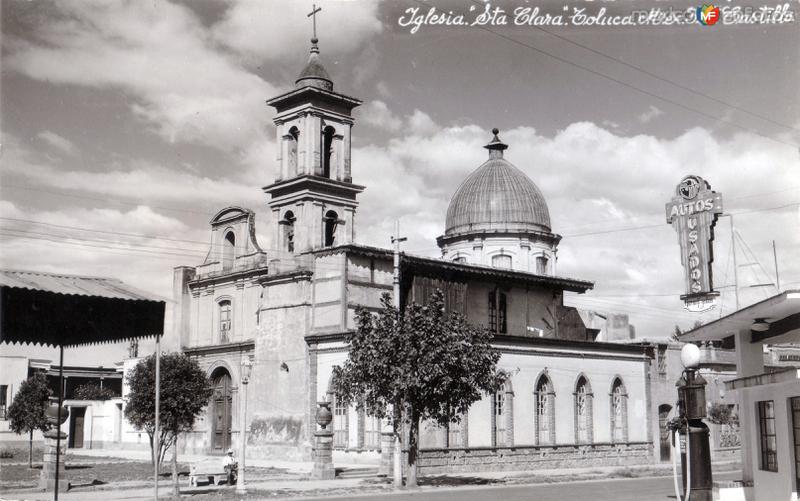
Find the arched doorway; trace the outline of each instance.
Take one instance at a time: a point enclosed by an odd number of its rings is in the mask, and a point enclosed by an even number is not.
[[[214,453],[224,454],[231,446],[232,399],[231,382],[231,377],[228,371],[223,368],[218,368],[212,374],[212,380],[214,387],[214,391],[211,408],[212,440],[211,452]]]

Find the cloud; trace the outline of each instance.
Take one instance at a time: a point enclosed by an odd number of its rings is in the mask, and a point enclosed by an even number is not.
[[[294,62],[294,52],[286,48],[302,48],[303,52],[307,50],[311,36],[311,23],[307,16],[312,9],[312,1],[280,2],[276,0],[247,0],[231,4],[225,13],[224,18],[213,26],[213,38],[219,43],[243,55],[251,63],[287,60]],[[323,55],[345,54],[361,48],[365,41],[382,32],[382,24],[378,18],[378,1],[372,0],[359,2],[358,9],[353,9],[349,2],[323,1],[316,4],[322,7],[322,12],[317,15],[318,36]]]
[[[645,124],[660,116],[664,114],[662,110],[657,107],[651,104],[648,109],[648,110],[639,115],[638,118],[641,123]]]
[[[394,132],[402,128],[403,124],[403,120],[392,113],[384,101],[376,100],[367,103],[361,107],[356,109],[356,119],[372,126],[389,131]]]
[[[36,135],[37,137],[45,141],[50,146],[60,151],[61,152],[71,156],[77,154],[77,149],[73,143],[67,139],[49,130],[45,130]]]
[[[771,239],[778,237],[778,249],[784,248],[784,258],[779,257],[783,282],[800,281],[800,264],[788,258],[800,248],[799,232],[776,232],[775,228],[797,228],[800,224],[800,212],[796,206],[800,192],[795,174],[800,168],[797,150],[746,132],[721,141],[704,128],[693,128],[670,140],[647,135],[626,135],[590,122],[577,122],[549,137],[527,126],[501,131],[500,138],[510,145],[505,156],[532,179],[543,192],[549,207],[554,231],[565,236],[559,247],[558,274],[596,281],[596,291],[570,300],[575,304],[603,311],[629,311],[641,335],[662,336],[676,323],[686,328],[697,318],[683,311],[678,295],[684,291],[676,232],[665,222],[664,207],[679,180],[689,172],[703,176],[722,194],[726,211],[738,212],[737,227],[765,268],[771,261]],[[437,125],[420,110],[413,128],[408,126],[387,142],[353,149],[354,181],[367,187],[359,199],[358,233],[363,244],[386,246],[396,218],[401,219],[401,231],[410,238],[404,248],[411,252],[439,256],[434,239],[443,232],[447,204],[460,183],[487,158],[483,145],[491,139],[491,133],[476,125]],[[717,286],[732,283],[728,224],[722,219],[717,226],[714,271]],[[727,312],[734,306],[730,287],[723,290],[722,307]],[[763,276],[741,277],[743,284],[770,281]],[[764,296],[764,290],[753,290],[748,301]],[[761,210],[789,204],[786,209]],[[708,319],[720,315],[717,308]],[[666,292],[667,296],[649,297]]]
[[[6,134],[7,140],[4,150],[3,172],[5,177],[14,176],[24,178],[28,186],[74,191],[95,196],[101,195],[111,200],[132,200],[155,206],[164,205],[191,207],[195,212],[204,210],[211,213],[224,206],[233,205],[256,206],[263,202],[263,195],[260,191],[258,181],[264,179],[265,174],[252,158],[244,156],[242,162],[253,162],[249,169],[221,172],[218,178],[138,159],[119,162],[99,171],[66,168],[61,165],[53,165],[48,157],[26,149],[12,136]],[[256,155],[272,149],[271,143],[266,142],[244,155]]]
[[[263,99],[277,93],[277,88],[239,66],[234,60],[216,49],[204,26],[188,8],[167,2],[147,3],[138,2],[112,3],[87,1],[56,3],[48,9],[32,10],[30,26],[23,27],[24,38],[16,36],[6,42],[7,53],[4,57],[4,65],[33,79],[59,84],[70,84],[90,87],[119,89],[130,94],[131,110],[168,141],[198,143],[225,151],[233,151],[246,146],[263,135]]]

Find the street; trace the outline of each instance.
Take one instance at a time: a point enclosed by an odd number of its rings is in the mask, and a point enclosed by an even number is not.
[[[400,501],[413,500],[454,501],[480,501],[490,499],[509,501],[535,500],[540,501],[560,501],[582,499],[597,501],[642,501],[675,499],[673,479],[669,477],[624,479],[536,485],[526,485],[503,487],[465,488],[442,490],[422,490],[410,493],[366,495],[357,497],[360,501],[383,500]],[[715,474],[714,480],[732,480],[740,477],[740,471]],[[333,498],[329,497],[311,498],[303,498],[309,501],[321,500],[332,501],[353,499],[353,496]]]

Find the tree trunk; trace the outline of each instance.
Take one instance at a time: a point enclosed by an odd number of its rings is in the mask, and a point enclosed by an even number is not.
[[[32,462],[32,448],[33,430],[29,430],[29,469],[33,469]]]
[[[151,465],[155,466],[156,464],[156,452],[154,448],[154,444],[153,435],[149,433],[148,434],[151,450]]]
[[[173,496],[180,496],[179,486],[178,473],[177,450],[177,435],[173,445],[172,467],[173,485]]]
[[[419,425],[420,417],[418,412],[412,408],[411,411],[411,420],[409,433],[408,456],[408,472],[407,487],[412,488],[417,488],[417,456],[419,440]]]

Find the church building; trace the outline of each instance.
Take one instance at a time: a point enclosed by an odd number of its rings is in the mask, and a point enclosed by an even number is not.
[[[183,351],[198,361],[215,383],[215,392],[207,411],[181,444],[185,452],[220,453],[240,445],[239,415],[246,390],[247,456],[309,460],[318,400],[332,401],[335,457],[368,462],[379,460],[381,422],[336,397],[330,382],[333,368],[347,359],[347,338],[354,328],[354,311],[359,306],[378,311],[382,293],[392,293],[393,251],[359,244],[356,239],[358,196],[367,187],[356,184],[351,163],[353,111],[362,101],[339,92],[320,60],[318,42],[314,37],[308,61],[291,91],[266,101],[275,111],[274,121],[279,152],[274,181],[265,188],[275,249],[264,250],[255,239],[255,211],[240,207],[224,207],[211,219],[211,249],[204,263],[174,270],[175,315],[173,320]],[[424,302],[436,287],[445,291],[447,309],[463,312],[471,323],[492,329],[501,358],[498,366],[512,375],[503,390],[474,404],[459,424],[443,429],[423,422],[420,473],[644,463],[653,459],[648,376],[650,360],[641,346],[596,342],[575,309],[563,306],[564,291],[583,293],[594,287],[590,282],[562,277],[556,273],[558,235],[553,232],[545,196],[527,176],[503,157],[506,146],[495,129],[487,145],[488,158],[455,191],[446,214],[440,257],[401,256],[401,304]],[[248,385],[241,385],[241,367],[244,360],[254,361]]]

